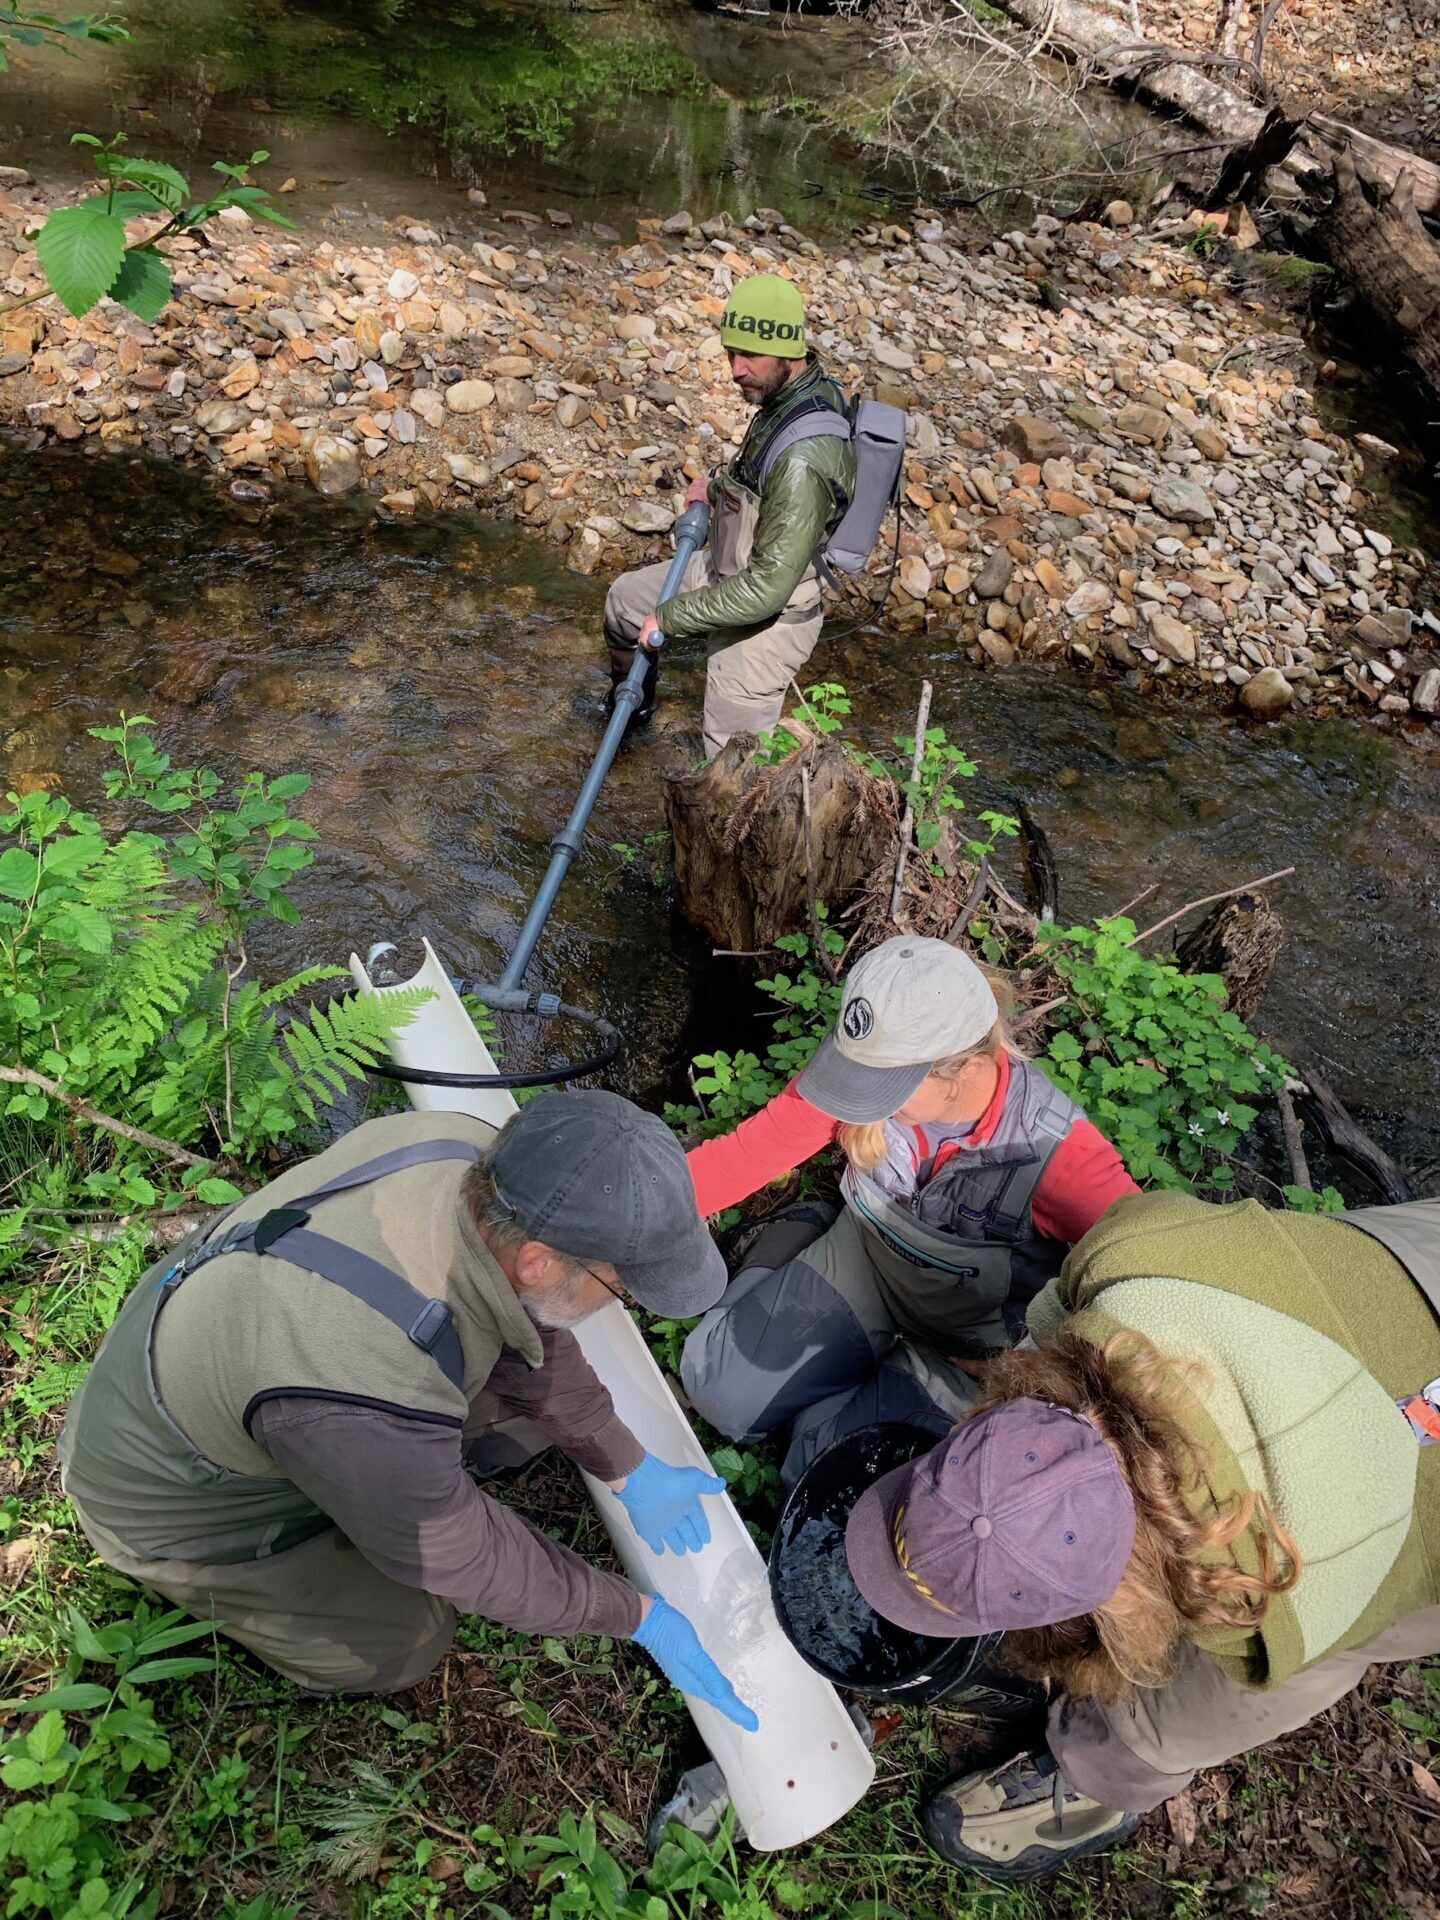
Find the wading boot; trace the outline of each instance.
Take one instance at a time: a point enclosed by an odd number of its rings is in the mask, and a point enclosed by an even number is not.
[[[1135,1832],[1142,1816],[1102,1806],[1070,1786],[1048,1751],[1023,1753],[989,1771],[960,1776],[941,1789],[922,1812],[923,1827],[930,1846],[948,1862],[999,1883],[1025,1882],[1047,1877],[1072,1861],[1105,1850]]]
[[[627,727],[627,735],[651,720],[656,706],[658,675],[658,656],[651,652],[647,657],[640,704],[635,710]],[[606,698],[604,711],[607,720],[614,714],[616,694],[627,676],[612,667],[610,691]]]

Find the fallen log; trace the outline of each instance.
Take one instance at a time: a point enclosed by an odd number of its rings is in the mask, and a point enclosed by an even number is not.
[[[1393,1158],[1364,1132],[1320,1074],[1308,1069],[1303,1078],[1290,1088],[1305,1104],[1307,1115],[1330,1150],[1364,1177],[1389,1204],[1400,1204],[1415,1198],[1410,1182]]]
[[[1440,249],[1433,244],[1416,210],[1413,175],[1403,172],[1388,194],[1377,191],[1363,175],[1350,151],[1339,153],[1334,167],[1335,197],[1317,235],[1337,271],[1353,286],[1359,299],[1387,336],[1391,347],[1410,362],[1432,393],[1440,394]]]
[[[1159,108],[1185,117],[1208,133],[1242,146],[1254,143],[1263,131],[1268,110],[1209,76],[1198,62],[1204,60],[1238,72],[1251,71],[1252,63],[1219,55],[1196,55],[1153,43],[1118,40],[1116,16],[1078,0],[997,0],[1004,12],[1021,24],[1045,36],[1046,47],[1087,68],[1099,78]],[[1302,135],[1285,165],[1302,180],[1308,174],[1328,174],[1347,145],[1367,176],[1386,188],[1393,187],[1403,172],[1410,172],[1414,181],[1414,206],[1420,214],[1440,208],[1440,166],[1364,133],[1324,114],[1308,113],[1301,123]]]

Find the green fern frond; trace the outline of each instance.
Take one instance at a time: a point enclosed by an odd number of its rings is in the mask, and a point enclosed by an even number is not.
[[[327,964],[315,964],[298,972],[280,982],[261,991],[260,1006],[269,1007],[290,999],[312,986],[335,978],[349,978],[349,969],[340,966]]]

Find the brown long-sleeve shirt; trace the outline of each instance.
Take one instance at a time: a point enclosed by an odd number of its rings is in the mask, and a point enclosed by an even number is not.
[[[623,1577],[594,1566],[480,1489],[465,1471],[461,1433],[375,1407],[301,1396],[263,1401],[252,1418],[252,1435],[281,1471],[328,1515],[373,1566],[392,1579],[449,1600],[459,1611],[475,1613],[517,1629],[564,1635],[588,1631],[625,1638],[640,1624],[641,1596]],[[538,1368],[507,1348],[490,1375],[486,1388],[510,1410],[536,1421],[575,1464],[605,1480],[623,1479],[638,1463],[644,1451],[615,1413],[613,1405],[570,1332],[543,1331],[544,1363]]]

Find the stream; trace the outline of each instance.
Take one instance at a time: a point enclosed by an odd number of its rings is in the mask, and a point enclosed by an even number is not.
[[[254,963],[267,974],[396,938],[409,959],[421,932],[467,977],[499,969],[599,736],[603,583],[569,574],[555,548],[517,528],[461,511],[391,521],[360,497],[334,503],[295,489],[267,508],[243,507],[196,474],[138,458],[53,449],[30,455],[0,441],[0,769],[11,782],[56,784],[93,805],[105,753],[85,730],[142,711],[177,763],[314,775],[301,809],[322,835],[320,857],[295,887],[302,925],[270,928]],[[783,30],[721,20],[680,5],[583,13],[551,7],[244,4],[244,0],[136,0],[128,47],[63,60],[25,55],[0,82],[0,159],[66,178],[69,127],[127,125],[134,149],[187,166],[268,147],[298,219],[435,218],[481,183],[495,207],[565,208],[576,221],[628,222],[702,197],[697,213],[775,204],[818,234],[875,209],[863,192],[884,166],[841,133],[775,107],[781,73],[816,98],[845,85],[865,53],[858,28],[814,20]],[[1321,1072],[1426,1191],[1440,1191],[1439,1039],[1429,1004],[1440,952],[1440,760],[1351,720],[1243,724],[1200,703],[1148,701],[1121,684],[1023,666],[982,674],[926,635],[843,639],[817,653],[810,677],[844,681],[872,748],[909,729],[921,677],[935,682],[934,720],[981,763],[975,806],[1022,794],[1053,841],[1068,920],[1116,908],[1153,883],[1153,919],[1193,898],[1292,864],[1298,872],[1273,892],[1288,938],[1261,1023],[1277,1047]],[[676,916],[649,871],[665,770],[691,761],[704,665],[681,656],[664,662],[661,714],[614,768],[530,979],[607,1013],[630,1042],[613,1083],[647,1101],[683,1092],[683,1061],[697,1048],[764,1043],[739,981]]]

